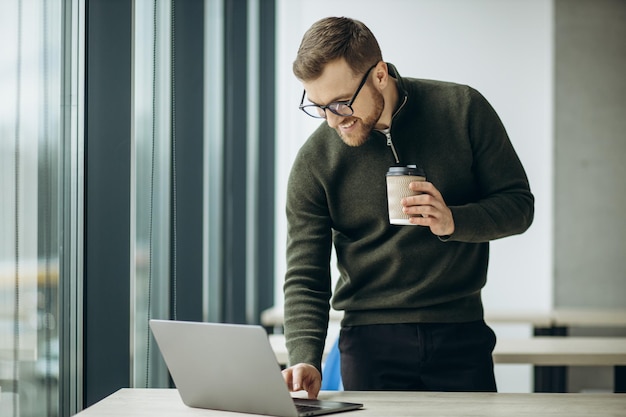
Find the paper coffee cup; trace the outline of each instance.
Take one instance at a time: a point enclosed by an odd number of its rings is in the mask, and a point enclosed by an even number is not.
[[[389,216],[390,224],[401,225],[412,225],[409,221],[410,216],[404,213],[401,201],[403,198],[419,194],[409,188],[409,183],[417,181],[426,181],[425,171],[415,165],[408,165],[404,167],[398,166],[390,167],[386,175]]]

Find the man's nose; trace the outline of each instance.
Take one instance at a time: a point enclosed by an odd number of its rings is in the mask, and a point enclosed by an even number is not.
[[[337,128],[339,124],[343,119],[343,117],[337,115],[330,111],[326,109],[326,119],[329,126],[329,127],[333,128]]]

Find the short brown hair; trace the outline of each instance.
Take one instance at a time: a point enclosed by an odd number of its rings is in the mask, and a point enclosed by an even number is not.
[[[293,64],[293,71],[296,77],[302,81],[315,80],[320,76],[326,64],[337,59],[344,58],[349,66],[355,74],[364,72],[373,65],[382,60],[382,54],[378,43],[375,37],[368,27],[360,21],[345,17],[328,17],[315,22],[304,35],[295,60]]]

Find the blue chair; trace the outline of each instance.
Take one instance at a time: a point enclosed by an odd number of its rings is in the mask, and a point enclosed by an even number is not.
[[[341,377],[340,352],[338,347],[339,339],[337,338],[328,354],[322,368],[322,382],[321,389],[324,390],[343,391],[343,385]]]

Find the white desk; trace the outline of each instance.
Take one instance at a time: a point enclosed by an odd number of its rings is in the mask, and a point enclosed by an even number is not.
[[[562,367],[575,366],[610,366],[614,368],[614,388],[616,392],[624,392],[626,388],[626,375],[623,370],[626,365],[626,338],[610,337],[580,337],[538,336],[538,337],[518,339],[498,339],[493,353],[494,363],[501,364],[526,364],[544,367],[551,367],[545,369],[542,374],[536,375],[535,384],[535,389],[539,391],[548,391],[561,392],[566,390],[561,381],[563,372],[547,372],[551,370],[562,371]],[[282,365],[286,365],[288,361],[288,353],[286,348],[284,335],[276,334],[268,336],[278,362]],[[327,339],[324,352],[324,359],[332,346],[332,339]],[[539,378],[544,379],[543,383]]]
[[[620,337],[578,337],[556,336],[537,336],[532,338],[518,339],[498,339],[493,353],[494,363],[519,364],[534,364],[534,387],[536,392],[567,392],[567,366],[613,366],[614,378],[613,384],[615,392],[626,393],[626,338]]]
[[[609,327],[626,328],[626,309],[585,309],[559,308],[552,311],[552,325],[558,327]]]
[[[626,328],[626,309],[612,309],[558,308],[550,311],[532,310],[485,310],[485,322],[492,324],[529,324],[536,328],[569,327],[580,326],[587,327],[621,327]],[[283,306],[274,306],[263,311],[261,315],[261,324],[267,327],[273,327],[282,326],[284,322],[284,313]],[[339,322],[343,317],[343,311],[330,310],[330,321]]]
[[[524,339],[498,339],[493,354],[494,362],[508,364],[524,364],[548,366],[626,366],[626,338],[610,337],[558,337],[536,337]],[[284,335],[278,334],[271,334],[269,339],[279,364],[285,365],[288,361],[288,355]],[[332,346],[332,341],[328,338],[324,350],[324,358]]]
[[[334,415],[350,417],[374,417],[419,416],[438,417],[463,416],[502,417],[526,417],[549,416],[553,417],[600,416],[626,417],[626,396],[618,394],[518,394],[403,392],[321,392],[319,398],[364,403],[364,409]],[[212,410],[192,409],[184,405],[175,389],[124,389],[117,392],[77,414],[77,417],[131,417],[242,416],[246,415]]]
[[[551,327],[553,324],[553,312],[549,311],[521,310],[493,310],[485,312],[485,320],[489,323],[515,323],[530,324],[536,327]],[[268,308],[262,312],[260,320],[262,325],[268,327],[281,327],[284,323],[284,307],[280,305]],[[331,309],[329,313],[329,320],[332,322],[339,322],[343,317],[343,311],[339,311]]]
[[[262,311],[260,319],[262,325],[266,327],[282,327],[284,323],[284,306],[274,306]],[[343,311],[339,311],[331,309],[329,313],[329,320],[332,322],[340,322],[343,317]]]
[[[542,337],[541,336],[525,339],[498,339],[493,353],[494,363],[521,364],[528,364],[546,366],[621,366],[626,365],[626,338],[610,337],[566,337],[552,336]]]
[[[288,362],[288,349],[287,351],[285,336],[282,334],[271,334],[268,336],[273,351],[279,364],[282,365],[286,365]],[[330,351],[335,340],[337,335],[329,335],[326,339],[323,354],[322,361],[325,360],[327,355]]]
[[[574,327],[584,327],[605,328],[609,327],[622,328],[626,328],[626,309],[569,308],[556,308],[549,311],[519,310],[485,310],[485,321],[489,323],[498,324],[502,323],[509,324],[530,324],[536,329],[554,329],[563,328],[567,333],[567,328]],[[552,335],[559,333],[552,331]]]
[[[611,357],[611,352],[604,352],[606,348],[611,349],[615,342],[608,341],[609,345],[605,346],[601,343],[592,341],[585,345],[581,345],[579,342],[565,346],[567,342],[557,341],[550,345],[547,341],[540,342],[531,339],[527,341],[518,341],[520,352],[512,352],[509,348],[517,348],[513,345],[501,344],[494,353],[495,363],[524,363],[535,364],[534,373],[534,385],[538,392],[567,392],[566,365],[545,364],[528,360],[558,361],[557,359],[570,362],[580,360],[595,362],[602,360],[602,357]],[[551,310],[485,310],[485,321],[489,324],[531,324],[534,336],[567,336],[571,327],[620,328],[626,328],[626,309],[610,309],[559,308]],[[283,306],[275,306],[264,311],[261,317],[261,323],[267,327],[283,327]],[[614,364],[615,390],[619,392],[626,392],[626,367],[621,364]],[[338,323],[343,316],[343,312],[330,310],[330,323]],[[587,346],[594,349],[580,352],[566,352],[561,350],[576,346]],[[506,349],[499,353],[500,348]],[[598,356],[592,356],[598,351]],[[521,362],[511,362],[517,359]],[[543,351],[543,355],[538,354]]]

